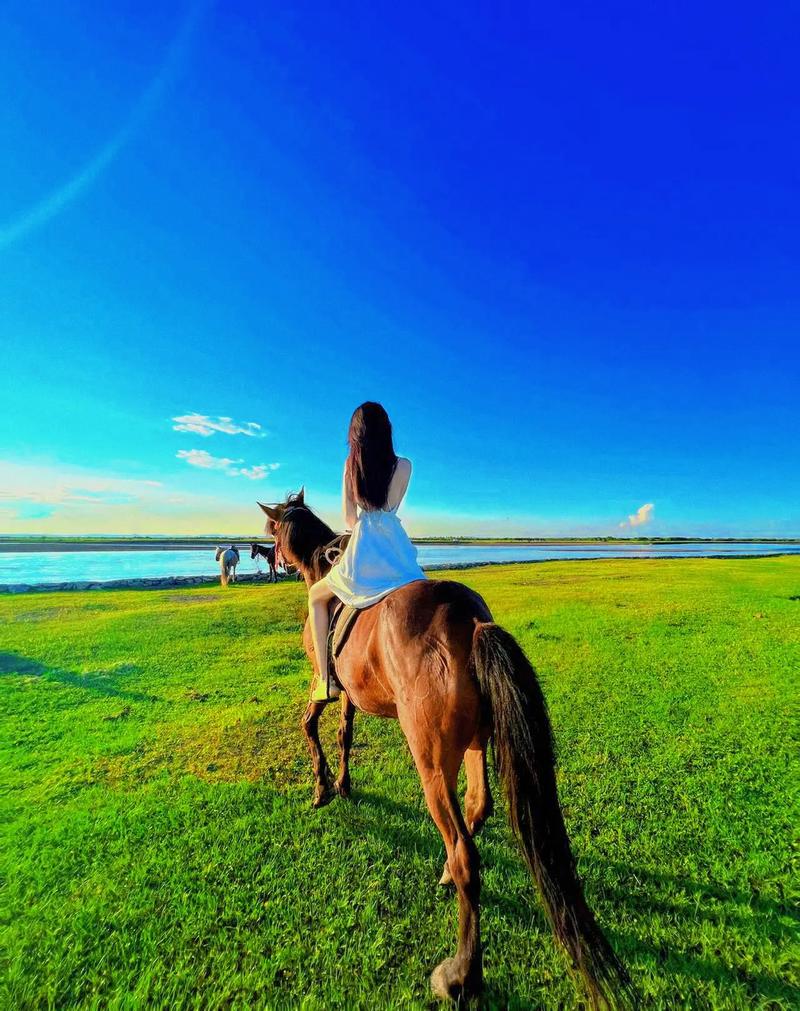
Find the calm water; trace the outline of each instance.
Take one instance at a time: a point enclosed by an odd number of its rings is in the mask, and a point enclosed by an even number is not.
[[[32,584],[73,581],[101,581],[117,579],[200,575],[219,576],[219,568],[214,559],[214,550],[157,551],[103,551],[0,553],[0,584],[24,583]],[[800,554],[800,545],[780,545],[749,542],[734,544],[639,545],[634,546],[612,545],[573,546],[567,545],[460,546],[450,545],[422,545],[417,549],[422,566],[470,564],[478,562],[529,561],[555,559],[586,559],[616,557],[700,557],[709,555]],[[242,553],[239,573],[253,573],[257,568],[248,551]]]

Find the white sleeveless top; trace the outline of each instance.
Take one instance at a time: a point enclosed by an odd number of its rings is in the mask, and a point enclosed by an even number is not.
[[[354,525],[351,537],[338,563],[330,570],[325,579],[332,592],[346,604],[360,609],[375,603],[394,590],[413,581],[426,578],[417,561],[417,551],[401,524],[395,509],[373,510],[361,510]]]

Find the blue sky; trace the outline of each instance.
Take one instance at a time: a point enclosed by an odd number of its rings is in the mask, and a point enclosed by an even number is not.
[[[643,4],[471,5],[176,4],[116,3],[113,19],[89,2],[31,5],[11,0],[0,14],[0,88],[15,100],[0,104],[0,532],[248,532],[262,525],[254,504],[305,484],[310,503],[335,520],[348,416],[364,398],[382,400],[394,421],[397,445],[416,465],[404,521],[413,533],[800,534],[799,398],[800,99],[795,44],[800,18],[790,5]]]

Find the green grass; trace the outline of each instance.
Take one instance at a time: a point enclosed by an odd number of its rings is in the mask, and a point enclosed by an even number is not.
[[[455,947],[456,913],[453,895],[436,887],[444,849],[425,808],[414,768],[396,723],[358,716],[353,757],[354,799],[312,812],[310,769],[299,727],[309,673],[298,642],[304,588],[288,584],[158,591],[25,595],[0,599],[0,1007],[321,1008],[428,1007],[428,972]],[[518,637],[541,674],[559,747],[562,802],[590,902],[651,1007],[787,1008],[798,1006],[796,921],[790,915],[797,892],[790,847],[798,821],[796,705],[800,650],[800,558],[755,560],[634,560],[555,563],[462,571],[456,576],[483,593],[498,619]],[[575,990],[517,853],[501,807],[480,837],[487,1007],[576,1007]],[[324,720],[325,745],[335,758],[336,708]]]

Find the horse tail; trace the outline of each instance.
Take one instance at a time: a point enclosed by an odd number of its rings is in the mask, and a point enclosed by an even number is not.
[[[228,566],[224,553],[220,559],[220,571],[221,585],[227,588],[229,579],[228,572]]]
[[[510,819],[527,863],[536,882],[555,935],[572,959],[573,966],[582,978],[593,1008],[630,1007],[634,1002],[630,981],[586,902],[576,868],[557,793],[554,748],[551,728],[544,697],[534,670],[518,643],[508,632],[492,622],[477,623],[473,637],[472,664],[492,726],[496,770],[507,797]]]

